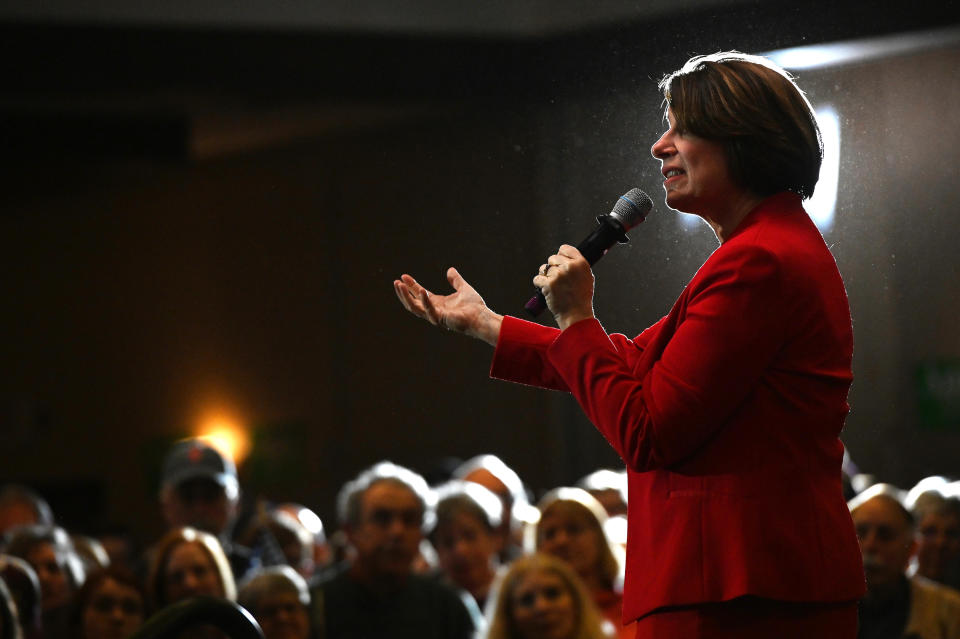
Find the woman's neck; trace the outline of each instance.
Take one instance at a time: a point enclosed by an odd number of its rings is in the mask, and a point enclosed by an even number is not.
[[[729,238],[747,215],[764,199],[747,191],[741,191],[736,195],[724,201],[724,206],[716,210],[700,214],[714,230],[721,244]]]

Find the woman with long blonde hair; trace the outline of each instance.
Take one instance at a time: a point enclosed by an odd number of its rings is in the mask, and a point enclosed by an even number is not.
[[[538,553],[515,560],[495,587],[494,604],[488,611],[488,630],[485,639],[608,639],[601,617],[580,580],[568,564],[550,555]]]

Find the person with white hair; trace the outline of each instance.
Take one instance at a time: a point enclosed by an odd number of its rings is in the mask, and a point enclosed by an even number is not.
[[[909,637],[913,639],[960,639],[960,593],[940,586],[920,576],[907,577],[906,570],[918,546],[914,536],[914,518],[903,504],[904,492],[888,484],[876,484],[851,500],[849,506],[861,548],[868,590],[859,607],[859,639],[879,639]]]
[[[435,580],[415,573],[413,567],[425,531],[430,529],[434,518],[435,496],[421,475],[385,460],[367,469],[345,485],[338,496],[338,515],[352,549],[352,557],[346,565],[312,589],[311,620],[314,634],[325,639],[346,639],[387,636],[398,638],[447,637],[451,639],[467,639],[473,635],[474,624],[463,602],[454,590]]]

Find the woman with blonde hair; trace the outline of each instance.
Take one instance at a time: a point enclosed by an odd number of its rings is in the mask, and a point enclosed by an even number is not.
[[[488,611],[488,631],[484,639],[601,639],[609,636],[604,632],[602,619],[581,581],[567,563],[545,553],[536,553],[514,561],[495,587],[494,604]]]
[[[237,593],[235,581],[229,562],[219,541],[211,534],[189,527],[182,527],[170,531],[158,543],[150,565],[147,586],[148,600],[152,614],[174,603],[194,597],[207,596],[222,598],[236,602]],[[209,632],[204,628],[180,634],[180,639],[223,637],[221,633]]]
[[[528,530],[527,548],[555,556],[566,562],[576,571],[602,616],[616,628],[621,637],[632,639],[635,633],[634,624],[623,625],[622,620],[622,551],[609,542],[604,527],[608,518],[601,502],[581,488],[561,487],[548,492],[537,505],[541,513],[540,521]]]

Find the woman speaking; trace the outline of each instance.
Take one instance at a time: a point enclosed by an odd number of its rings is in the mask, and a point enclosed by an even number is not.
[[[622,457],[628,469],[629,524],[623,613],[625,620],[638,619],[637,637],[788,637],[849,638],[856,636],[856,604],[865,586],[857,541],[841,489],[842,445],[838,438],[848,411],[847,394],[851,382],[852,328],[846,294],[836,263],[801,203],[813,193],[823,155],[820,134],[809,103],[787,74],[763,58],[730,52],[694,58],[661,82],[669,126],[650,151],[661,163],[666,202],[673,209],[698,215],[712,226],[720,243],[686,287],[668,314],[634,338],[606,333],[592,312],[593,276],[589,265],[574,246],[564,245],[542,265],[532,282],[542,290],[559,330],[496,314],[452,267],[446,275],[455,292],[446,296],[430,293],[407,274],[393,284],[403,307],[433,324],[485,340],[495,346],[492,377],[571,392],[595,426]]]

